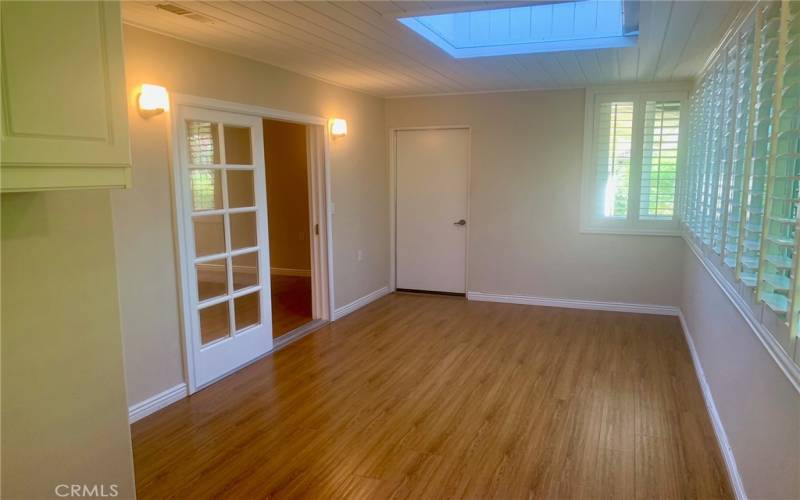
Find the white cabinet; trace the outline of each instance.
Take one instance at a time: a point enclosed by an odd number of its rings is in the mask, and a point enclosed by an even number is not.
[[[120,10],[119,2],[0,2],[0,15],[2,42],[2,117],[0,186],[3,192],[95,188],[121,188],[130,185],[130,160]]]

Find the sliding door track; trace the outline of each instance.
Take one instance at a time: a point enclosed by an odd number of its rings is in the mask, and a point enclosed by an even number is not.
[[[466,293],[438,291],[424,290],[397,288],[396,289],[397,292],[410,293],[422,294],[441,295],[447,296],[466,297]]]
[[[284,334],[274,339],[273,344],[274,342],[273,353],[297,341],[325,325],[329,323],[329,321],[322,319],[316,319]]]

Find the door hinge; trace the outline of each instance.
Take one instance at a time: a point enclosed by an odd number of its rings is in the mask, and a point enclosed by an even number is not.
[[[319,235],[319,225],[320,224],[316,223],[314,229],[314,231],[315,235]]]

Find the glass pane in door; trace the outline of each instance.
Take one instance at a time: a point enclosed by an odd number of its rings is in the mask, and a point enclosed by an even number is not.
[[[204,345],[220,339],[229,336],[230,332],[229,309],[228,300],[199,310],[200,321],[201,344]]]
[[[225,240],[224,215],[212,215],[210,216],[198,216],[193,218],[195,242],[195,256],[199,257],[224,253],[226,250]]]
[[[253,247],[257,245],[257,237],[256,212],[244,212],[242,213],[234,213],[230,214],[230,226],[231,248],[233,250],[244,248]]]
[[[259,284],[258,264],[258,252],[251,252],[232,257],[233,277],[233,287],[234,291],[249,287],[254,286]]]
[[[214,210],[223,208],[222,191],[221,170],[215,169],[192,169],[190,172],[190,178],[192,197],[192,210],[197,211]]]
[[[253,293],[241,296],[234,299],[234,307],[235,327],[237,332],[260,323],[260,292]]]
[[[229,208],[255,207],[254,182],[254,172],[251,170],[226,170]]]
[[[198,301],[202,301],[221,296],[227,294],[228,290],[227,281],[227,268],[226,259],[217,259],[195,264],[197,275]]]
[[[252,165],[252,154],[250,128],[227,125],[224,125],[225,153],[225,163],[236,165]]]
[[[220,159],[218,124],[205,121],[187,121],[187,129],[189,160],[191,164],[199,165],[220,164]]]

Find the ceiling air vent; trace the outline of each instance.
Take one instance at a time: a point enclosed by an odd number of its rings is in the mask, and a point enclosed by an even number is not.
[[[204,23],[213,23],[212,19],[201,14],[194,12],[175,4],[168,3],[164,4],[157,4],[156,8],[185,18]]]

